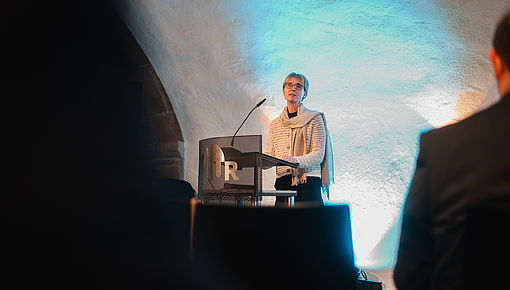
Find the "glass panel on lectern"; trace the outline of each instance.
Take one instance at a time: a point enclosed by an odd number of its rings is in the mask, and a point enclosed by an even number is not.
[[[204,139],[199,142],[199,181],[198,200],[242,200],[246,199],[251,200],[256,197],[260,196],[262,183],[261,178],[260,153],[262,149],[262,135],[247,135],[242,136],[236,136],[232,147],[232,136]]]

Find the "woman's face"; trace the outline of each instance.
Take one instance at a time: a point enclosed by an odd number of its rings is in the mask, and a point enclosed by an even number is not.
[[[283,93],[286,100],[289,103],[297,104],[301,102],[301,101],[305,95],[304,86],[303,88],[303,83],[299,78],[293,77],[291,77],[286,80],[286,85],[284,86]],[[299,87],[301,88],[297,88],[296,85]]]

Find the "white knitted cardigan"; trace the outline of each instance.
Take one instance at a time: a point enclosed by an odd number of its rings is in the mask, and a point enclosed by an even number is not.
[[[299,162],[301,167],[305,167],[307,170],[307,176],[321,177],[321,163],[324,159],[326,140],[326,133],[324,123],[321,114],[318,114],[305,126],[306,130],[306,154],[301,156],[294,156]],[[264,153],[281,159],[285,155],[291,155],[290,146],[291,143],[292,129],[284,125],[279,117],[277,117],[271,122],[268,135],[265,151]],[[286,166],[278,166],[276,169],[276,174],[277,178],[281,177],[292,173],[291,168]]]

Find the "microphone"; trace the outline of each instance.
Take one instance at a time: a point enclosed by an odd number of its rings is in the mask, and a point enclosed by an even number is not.
[[[256,108],[263,104],[266,100],[266,98],[265,98],[259,102],[256,106],[255,108]]]
[[[234,134],[232,138],[231,145],[231,147],[233,147],[234,141],[234,139],[237,133],[243,125],[253,111],[260,106],[266,101],[266,98],[265,98],[259,102],[249,113],[243,121],[239,127]]]

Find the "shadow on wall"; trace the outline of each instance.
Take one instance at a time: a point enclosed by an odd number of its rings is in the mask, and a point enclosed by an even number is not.
[[[162,287],[183,289],[184,285],[199,283],[192,274],[182,252],[182,240],[175,236],[187,229],[179,210],[168,210],[178,206],[154,189],[148,156],[143,151],[143,134],[140,105],[140,89],[129,79],[135,65],[126,50],[122,24],[111,1],[98,1],[46,3],[33,2],[28,10],[25,3],[13,4],[11,0],[7,6],[9,12],[1,19],[3,28],[15,26],[19,30],[8,30],[5,37],[9,43],[6,62],[7,83],[18,91],[11,111],[24,113],[14,115],[9,124],[13,135],[8,138],[14,147],[8,152],[17,159],[8,166],[13,177],[8,180],[7,222],[4,242],[9,250],[3,259],[9,266],[6,273],[7,283],[22,288],[32,288],[50,284],[53,289],[79,289],[116,288],[137,289]],[[204,284],[195,287],[204,289]]]
[[[151,159],[151,163],[157,177],[161,179],[184,179],[184,164],[185,150],[183,137],[181,132],[181,128],[167,93],[153,67],[149,60],[127,27],[126,26],[121,36],[125,37],[126,49],[134,63],[132,73],[130,78],[141,85],[141,93],[142,119],[147,147],[146,149]]]

